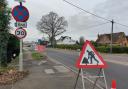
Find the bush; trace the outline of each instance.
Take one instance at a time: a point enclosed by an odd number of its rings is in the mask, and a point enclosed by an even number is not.
[[[113,47],[113,53],[128,53],[128,47]]]
[[[113,46],[112,51],[112,53],[128,53],[128,47],[125,47]],[[100,51],[98,52],[106,53],[110,53],[110,47],[98,46],[100,47],[96,47],[96,50]]]
[[[96,51],[97,50],[100,52],[105,53],[109,53],[110,52],[110,48],[108,47],[102,46],[98,46],[100,47],[96,47]]]
[[[82,49],[82,46],[80,45],[66,45],[62,44],[64,45],[56,45],[55,48],[66,49],[74,50],[81,49]],[[127,47],[113,46],[112,51],[113,49],[113,53],[128,53],[128,47]],[[95,47],[97,51],[101,52],[102,53],[110,53],[110,46],[103,45],[101,46],[97,46]]]
[[[74,50],[81,49],[82,49],[82,46],[78,45],[67,45],[61,44],[63,45],[56,45],[55,48],[66,49]]]

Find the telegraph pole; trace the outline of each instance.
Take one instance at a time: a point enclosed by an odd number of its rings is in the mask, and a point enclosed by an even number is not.
[[[112,20],[111,22],[112,24],[111,33],[111,37],[110,50],[111,55],[112,54],[113,42],[113,32],[114,24],[114,20]]]

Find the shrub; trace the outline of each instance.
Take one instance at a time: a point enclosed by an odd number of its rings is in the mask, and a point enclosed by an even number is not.
[[[55,48],[65,49],[69,49],[73,50],[82,49],[82,46],[80,45],[66,45],[62,44],[64,45],[56,45]],[[113,53],[128,53],[128,47],[127,47],[113,46],[112,51],[113,49]],[[110,46],[102,45],[101,46],[97,46],[95,47],[97,51],[101,52],[102,53],[110,53]]]
[[[128,47],[125,47],[113,46],[112,51],[112,53],[128,53]],[[96,51],[97,50],[100,52],[105,53],[109,53],[110,51],[110,47],[98,46],[100,47],[96,47]]]
[[[56,45],[55,48],[65,49],[69,49],[74,50],[81,49],[83,47],[79,45],[65,45],[61,44],[63,45]]]
[[[110,48],[108,47],[102,46],[98,46],[100,47],[96,47],[96,50],[103,53],[109,53],[110,52]]]

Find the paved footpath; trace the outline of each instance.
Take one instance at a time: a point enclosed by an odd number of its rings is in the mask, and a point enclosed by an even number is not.
[[[73,89],[75,81],[77,75],[68,69],[66,68],[62,65],[58,63],[51,61],[48,59],[42,61],[38,61],[32,60],[30,56],[31,52],[26,52],[29,56],[31,60],[28,60],[29,58],[25,58],[24,63],[25,69],[29,70],[30,72],[30,73],[27,77],[22,80],[21,80],[14,84],[6,86],[0,86],[0,89]],[[88,81],[86,81],[87,85],[86,83],[86,89],[92,89],[92,87],[93,85],[88,83]],[[79,82],[77,88],[75,89],[82,89],[81,78],[79,78]],[[99,89],[97,88],[96,88],[94,89]]]

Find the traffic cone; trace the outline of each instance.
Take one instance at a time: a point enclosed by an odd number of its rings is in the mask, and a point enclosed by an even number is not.
[[[110,89],[116,89],[116,80],[112,80],[112,88]]]

